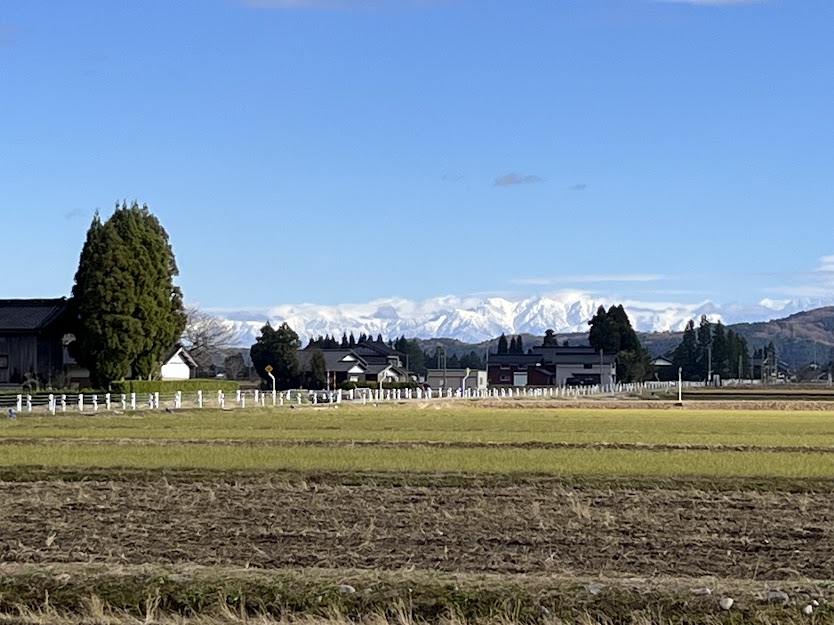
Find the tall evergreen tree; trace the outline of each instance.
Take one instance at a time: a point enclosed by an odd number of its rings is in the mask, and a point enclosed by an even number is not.
[[[521,335],[517,335],[516,340],[516,353],[519,354],[524,354],[523,340]]]
[[[348,348],[352,348],[356,346],[356,340],[352,332],[351,332],[348,338]]]
[[[511,336],[510,341],[508,348],[508,353],[511,354],[517,354],[518,352],[516,338],[515,336]]]
[[[588,323],[590,327],[589,334],[589,344],[597,350],[601,350],[605,353],[618,353],[620,346],[620,340],[619,335],[609,314],[605,311],[604,307],[600,305],[596,313]]]
[[[687,380],[691,381],[699,379],[698,362],[698,351],[697,340],[694,321],[690,319],[685,326],[681,343],[675,349],[673,353],[672,360],[677,368],[682,369],[682,377]]]
[[[729,328],[727,331],[728,355],[730,373],[730,377],[736,377],[740,379],[749,378],[751,374],[750,369],[750,356],[747,345],[746,339]]]
[[[712,344],[712,364],[713,372],[719,375],[723,380],[732,377],[731,372],[731,363],[729,359],[729,346],[725,329],[722,323],[718,321],[713,329]]]
[[[289,326],[286,322],[282,323],[276,331],[269,322],[261,328],[261,335],[256,338],[256,343],[250,347],[250,356],[258,374],[264,381],[271,384],[271,381],[265,369],[266,365],[271,365],[276,382],[276,388],[287,389],[297,386],[299,381],[298,373],[299,369],[297,355],[300,344],[298,336]]]
[[[623,382],[643,381],[649,377],[651,367],[648,353],[640,342],[622,305],[612,305],[607,312],[601,305],[590,322],[589,342],[591,346],[606,353],[617,353],[617,378]]]
[[[702,315],[700,319],[699,326],[697,332],[698,366],[697,364],[698,379],[706,380],[710,372],[709,369],[711,362],[712,334],[712,327],[706,315]]]
[[[96,213],[80,256],[70,303],[74,340],[69,347],[71,355],[90,372],[91,381],[96,387],[107,388],[112,382],[130,375],[141,378],[152,378],[159,374],[164,354],[182,336],[186,322],[181,292],[172,282],[178,271],[167,233],[147,207],[134,202],[129,206],[125,203],[116,206],[115,212],[104,224]]]
[[[509,354],[509,348],[506,336],[502,333],[498,340],[497,349],[497,354]]]
[[[327,367],[325,358],[322,349],[314,348],[310,357],[310,370],[307,376],[307,386],[311,389],[322,389],[327,387]]]

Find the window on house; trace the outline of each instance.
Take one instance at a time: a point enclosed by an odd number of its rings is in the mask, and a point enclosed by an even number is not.
[[[500,381],[503,382],[511,380],[509,375],[501,375],[500,377]]]
[[[0,369],[7,369],[9,365],[9,359],[8,355],[2,354],[0,354]]]

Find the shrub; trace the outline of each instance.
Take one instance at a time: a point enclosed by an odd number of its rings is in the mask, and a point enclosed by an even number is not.
[[[185,380],[128,380],[112,383],[113,393],[123,393],[128,394],[133,392],[140,394],[157,392],[164,393],[173,393],[177,391],[194,392],[201,390],[205,392],[221,390],[225,393],[238,391],[239,383],[231,380],[204,378],[196,378]]]

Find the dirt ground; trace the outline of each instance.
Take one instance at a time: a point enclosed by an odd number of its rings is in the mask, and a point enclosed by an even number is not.
[[[405,482],[355,483],[250,476],[239,479],[153,480],[119,479],[0,481],[0,564],[14,562],[39,563],[188,564],[263,567],[323,567],[396,570],[423,569],[460,572],[555,574],[577,576],[712,576],[742,579],[830,578],[834,573],[834,501],[831,494],[813,494],[811,484],[806,492],[702,489],[690,486],[634,489],[628,487],[525,483],[409,485]]]

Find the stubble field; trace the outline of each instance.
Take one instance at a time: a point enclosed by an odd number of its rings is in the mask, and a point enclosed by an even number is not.
[[[179,619],[248,620],[346,619],[591,622],[821,622],[832,617],[827,601],[834,598],[834,412],[802,411],[521,407],[510,409],[455,403],[439,406],[344,406],[313,409],[23,417],[0,424],[0,622],[175,620]],[[721,598],[733,598],[730,610],[721,609]]]

